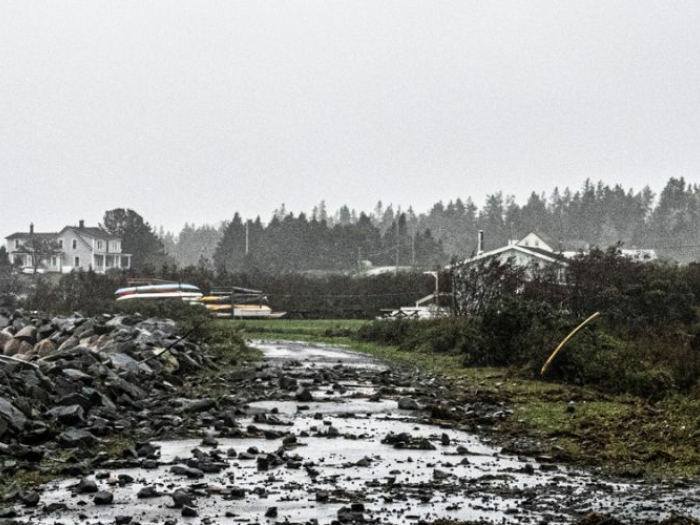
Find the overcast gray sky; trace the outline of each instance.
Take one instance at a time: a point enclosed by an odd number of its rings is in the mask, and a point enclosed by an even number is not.
[[[343,204],[369,212],[378,200],[425,212],[435,201],[471,196],[481,206],[486,194],[501,190],[523,202],[531,190],[550,192],[555,185],[576,188],[588,177],[639,189],[648,184],[657,192],[671,175],[698,182],[700,170],[700,1],[435,1],[311,1],[58,1],[0,0],[0,234],[27,229],[31,220],[39,231],[55,230],[84,218],[90,225],[98,222],[107,208],[124,207],[138,211],[150,224],[178,232],[186,221],[200,224],[229,219],[236,210],[251,218],[259,214],[265,221],[282,202],[292,211],[307,211],[324,198],[331,210]]]

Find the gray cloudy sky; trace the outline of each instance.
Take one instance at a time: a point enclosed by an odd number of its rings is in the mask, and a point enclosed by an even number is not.
[[[683,176],[697,183],[700,166],[700,7],[697,1],[434,1],[312,1],[58,1],[0,0],[0,222],[2,237],[35,221],[38,230],[56,230],[81,218],[94,225],[108,208],[131,207],[151,222],[177,232],[185,222],[214,223],[231,217],[234,211],[266,219],[284,201],[289,211],[307,211],[324,198],[332,211],[342,204],[370,211],[378,200],[424,211],[436,201],[472,196],[480,206],[486,194],[502,190],[523,202],[531,190],[550,192],[555,185],[578,188],[587,177],[638,189],[648,184],[658,193],[669,176]]]

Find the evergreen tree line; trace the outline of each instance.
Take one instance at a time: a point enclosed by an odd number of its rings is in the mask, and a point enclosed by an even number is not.
[[[549,197],[533,192],[523,206],[502,192],[488,195],[481,209],[469,198],[437,203],[426,213],[416,214],[410,206],[406,211],[379,203],[369,214],[343,206],[333,214],[328,213],[323,201],[309,215],[289,213],[283,205],[274,212],[267,226],[259,218],[245,222],[236,212],[232,220],[217,226],[187,224],[178,235],[160,232],[165,251],[179,267],[206,264],[229,271],[245,271],[254,267],[265,271],[345,271],[359,268],[365,260],[376,266],[393,264],[430,268],[446,263],[453,257],[469,257],[476,252],[477,231],[484,230],[486,250],[497,248],[532,231],[548,236],[557,247],[566,250],[587,249],[594,246],[603,248],[621,243],[626,248],[655,248],[660,257],[687,263],[700,257],[700,185],[688,184],[683,178],[671,178],[657,197],[648,186],[639,191],[587,180],[579,190],[554,188]]]

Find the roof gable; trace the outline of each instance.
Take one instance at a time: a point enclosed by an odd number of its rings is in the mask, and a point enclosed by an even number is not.
[[[110,240],[120,240],[120,237],[113,235],[106,231],[98,227],[84,227],[66,226],[58,234],[63,234],[67,229],[73,232],[77,235],[83,238],[88,237],[97,239]]]
[[[533,247],[523,246],[514,244],[512,245],[506,246],[486,252],[466,260],[461,263],[463,265],[477,262],[506,254],[508,253],[506,252],[521,253],[548,263],[553,263],[566,264],[565,258],[549,251]]]

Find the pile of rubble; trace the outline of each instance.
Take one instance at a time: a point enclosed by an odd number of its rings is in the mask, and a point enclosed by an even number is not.
[[[103,436],[142,429],[149,434],[153,422],[148,412],[182,384],[182,374],[210,365],[197,345],[187,340],[177,338],[175,321],[160,319],[145,319],[137,315],[105,315],[89,318],[76,313],[70,316],[49,318],[39,314],[0,310],[0,445],[0,454],[16,458],[42,456],[46,444],[66,448],[77,447],[90,448]]]

